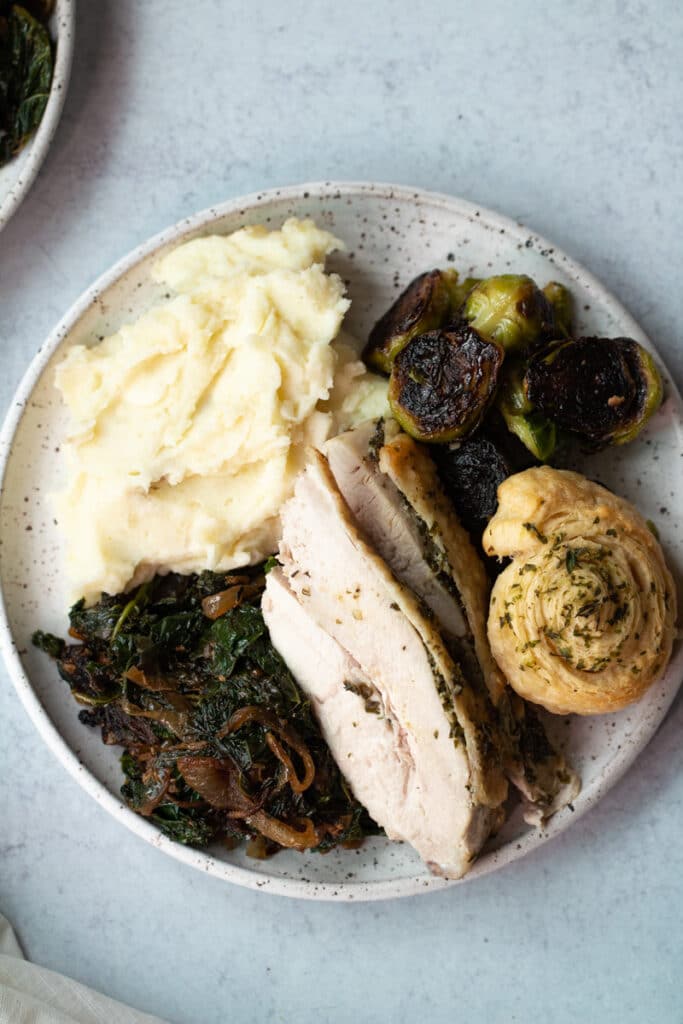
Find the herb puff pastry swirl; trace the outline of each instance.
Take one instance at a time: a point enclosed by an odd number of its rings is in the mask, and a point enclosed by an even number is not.
[[[489,555],[513,558],[493,587],[487,631],[494,656],[513,689],[523,697],[555,713],[599,714],[620,709],[638,699],[663,673],[671,655],[676,619],[676,591],[660,546],[643,518],[627,501],[576,473],[540,466],[512,476],[498,488],[499,508],[483,534],[483,547]]]

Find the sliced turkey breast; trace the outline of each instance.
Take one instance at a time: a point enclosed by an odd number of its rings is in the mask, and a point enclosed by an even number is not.
[[[378,462],[380,449],[385,445],[385,420],[367,422],[328,441],[323,450],[340,491],[366,536],[398,578],[422,598],[435,615],[445,633],[463,639],[469,631],[451,573],[443,564],[443,554],[436,551],[428,564],[426,553],[428,539],[418,518],[412,514],[406,498],[385,472],[380,471]]]
[[[325,459],[319,455],[296,483],[294,496],[281,513],[283,534],[280,553],[284,577],[268,578],[263,610],[272,636],[305,691],[313,693],[318,670],[309,644],[300,653],[295,667],[291,648],[285,651],[287,627],[279,628],[282,601],[276,606],[275,588],[285,581],[291,594],[316,627],[334,641],[374,690],[384,719],[391,724],[391,737],[402,767],[370,783],[374,794],[360,796],[372,815],[391,834],[408,840],[434,869],[452,878],[462,875],[488,833],[500,823],[507,787],[499,763],[487,713],[464,681],[440,636],[415,595],[400,583],[358,530],[349,509],[341,497]],[[339,763],[355,792],[362,784],[366,732],[356,741],[345,725],[343,733],[359,756],[345,759],[341,751]],[[321,725],[330,736],[338,728],[338,704],[330,715],[323,704],[319,711]],[[353,688],[344,690],[347,715],[357,721],[358,700]],[[411,766],[407,777],[404,773],[405,763]]]
[[[480,702],[485,701],[483,683],[496,710],[497,744],[503,755],[507,775],[525,797],[525,817],[531,823],[540,823],[575,797],[579,789],[579,779],[549,742],[539,716],[507,687],[506,682],[491,653],[485,628],[488,615],[488,584],[483,564],[440,485],[434,464],[424,448],[403,433],[393,420],[367,423],[328,441],[324,449],[336,482],[360,525],[399,580],[408,585],[431,610]]]
[[[408,736],[387,700],[387,695],[375,686],[349,654],[315,622],[294,595],[280,569],[270,571],[261,608],[273,642],[309,698],[328,746],[355,795],[377,822],[382,824],[389,839],[409,841],[429,864],[444,873],[460,876],[482,845],[491,828],[491,811],[462,799],[469,773],[465,757],[457,759],[457,774],[433,779],[423,778],[420,765],[415,762]],[[453,800],[453,784],[458,785],[458,798]]]

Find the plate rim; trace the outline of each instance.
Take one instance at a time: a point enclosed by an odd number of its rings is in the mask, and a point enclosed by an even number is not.
[[[681,680],[665,696],[633,746],[615,753],[608,776],[597,780],[589,791],[584,790],[580,808],[573,813],[553,820],[547,829],[530,831],[510,848],[502,846],[462,879],[449,880],[423,875],[375,881],[318,881],[276,876],[219,860],[207,852],[181,845],[162,835],[153,825],[134,813],[86,768],[50,720],[23,666],[11,631],[0,574],[0,649],[10,678],[27,713],[48,748],[84,790],[118,822],[172,858],[218,878],[252,889],[290,897],[318,900],[360,902],[410,896],[460,885],[505,867],[548,842],[593,808],[624,774],[650,742],[673,702],[683,679],[683,644],[666,669]],[[274,201],[320,200],[360,195],[447,207],[482,223],[488,222],[517,236],[532,237],[534,249],[551,249],[554,261],[578,277],[617,315],[630,334],[646,341],[661,364],[659,354],[628,310],[592,273],[538,233],[497,211],[455,196],[411,186],[355,181],[320,181],[263,190],[223,201],[183,218],[134,247],[83,291],[36,351],[12,398],[0,432],[0,493],[2,492],[13,441],[32,393],[56,349],[103,292],[158,249],[233,213],[247,213]],[[683,403],[676,385],[667,369],[668,392],[677,407],[679,425]]]
[[[56,56],[47,104],[36,133],[28,143],[29,150],[26,161],[4,198],[0,202],[0,231],[7,225],[27,195],[36,179],[53,140],[64,106],[70,78],[74,47],[76,0],[58,0],[54,13],[59,27],[56,42]]]

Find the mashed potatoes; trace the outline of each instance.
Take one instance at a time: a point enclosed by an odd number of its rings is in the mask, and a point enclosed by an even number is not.
[[[73,346],[57,369],[56,382],[71,415],[67,489],[57,499],[58,518],[67,541],[67,568],[75,595],[94,601],[102,591],[115,593],[160,571],[224,570],[260,559],[277,548],[279,508],[291,493],[293,480],[303,465],[306,450],[348,426],[386,410],[386,382],[367,372],[338,332],[349,304],[340,278],[323,272],[324,256],[342,244],[312,222],[291,219],[278,232],[250,226],[229,236],[198,239],[177,247],[156,264],[152,277],[176,295],[92,348]]]

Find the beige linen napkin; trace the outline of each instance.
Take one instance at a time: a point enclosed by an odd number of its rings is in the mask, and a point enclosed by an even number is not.
[[[5,1024],[165,1024],[161,1019],[133,1010],[70,979],[26,961],[9,922],[0,913],[0,1023]]]

